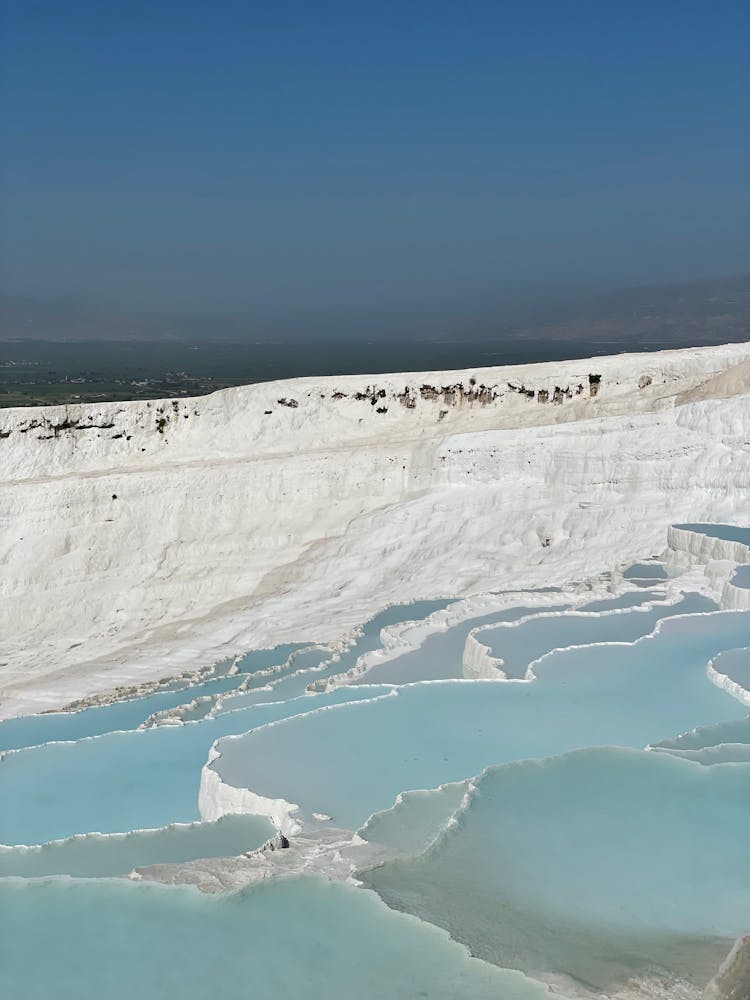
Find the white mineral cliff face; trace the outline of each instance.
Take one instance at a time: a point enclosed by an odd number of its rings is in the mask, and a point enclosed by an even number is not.
[[[721,600],[721,607],[733,610],[750,610],[750,588],[746,587],[736,587],[731,580],[725,583],[722,591]]]
[[[297,379],[232,389],[193,399],[0,410],[0,716],[54,707],[77,697],[198,667],[249,648],[295,639],[333,640],[387,604],[423,597],[468,595],[499,588],[561,585],[663,549],[665,526],[674,521],[750,519],[750,344],[457,372]]]
[[[477,636],[478,629],[474,629],[468,635],[465,644],[462,663],[463,667],[463,676],[468,679],[502,679],[507,677],[502,668],[503,664],[502,660],[492,656],[490,649],[479,640]]]
[[[687,553],[699,560],[705,562],[713,561],[724,562],[731,566],[737,563],[744,563],[750,561],[750,551],[747,546],[739,542],[716,538],[675,525],[668,528],[668,545],[670,549],[678,553],[683,552]],[[746,510],[750,511],[750,492],[747,498],[748,506]],[[750,419],[747,426],[750,431]]]
[[[247,813],[266,816],[276,827],[280,833],[286,836],[293,836],[302,830],[301,824],[292,817],[299,807],[282,799],[271,799],[254,793],[248,789],[236,787],[222,781],[218,774],[209,766],[216,757],[216,751],[212,748],[207,764],[202,767],[199,796],[199,807],[201,819],[210,821],[219,819],[226,815]]]

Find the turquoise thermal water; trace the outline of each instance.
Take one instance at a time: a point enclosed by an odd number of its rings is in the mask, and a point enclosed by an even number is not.
[[[489,647],[493,656],[503,660],[502,669],[509,678],[523,678],[531,662],[557,648],[603,642],[631,642],[652,631],[659,620],[675,615],[716,610],[716,605],[701,595],[691,594],[672,605],[658,605],[652,608],[633,608],[599,614],[574,612],[555,616],[537,616],[518,625],[483,631],[476,636],[481,643]]]
[[[0,844],[37,844],[86,832],[123,832],[136,829],[150,829],[198,820],[198,796],[201,770],[214,739],[317,708],[390,692],[389,689],[344,688],[327,694],[250,708],[212,720],[100,736],[72,743],[50,744],[9,753],[0,760],[0,800],[15,803],[12,809],[0,810]]]
[[[376,813],[368,819],[367,823],[357,831],[360,837],[372,843],[388,847],[396,853],[410,855],[419,853],[427,847],[448,822],[461,805],[471,784],[467,781],[451,783],[429,790],[417,790],[404,793],[390,809]]]
[[[271,664],[285,660],[294,646],[281,646],[271,650],[260,650],[246,655],[238,666],[239,673],[211,677],[199,683],[172,682],[168,688],[143,697],[120,701],[75,712],[57,712],[21,717],[0,722],[0,751],[34,746],[53,741],[76,740],[111,732],[135,729],[155,713],[178,706],[195,698],[228,691],[236,687],[245,680],[248,672],[268,669]]]
[[[405,653],[397,658],[371,668],[362,677],[352,680],[353,684],[375,684],[386,683],[401,684],[427,680],[458,678],[463,676],[462,659],[466,638],[471,630],[480,626],[516,621],[529,615],[566,610],[564,605],[553,605],[542,607],[514,607],[471,618],[440,632],[428,636],[419,648]],[[581,610],[603,611],[641,604],[650,598],[639,591],[585,605]]]
[[[212,715],[217,716],[255,705],[284,701],[304,696],[308,686],[318,679],[326,677],[336,669],[330,663],[332,654],[330,650],[318,650],[302,654],[280,673],[251,684],[247,688],[230,693],[225,697],[220,697],[212,709]]]
[[[731,582],[734,586],[744,588],[750,588],[750,565],[742,565],[735,570],[731,578]]]
[[[396,860],[367,873],[363,879],[393,905],[444,927],[477,955],[497,963],[536,972],[563,966],[579,979],[605,990],[613,973],[641,971],[654,963],[703,981],[750,919],[750,856],[745,838],[750,825],[750,765],[734,764],[705,767],[666,754],[595,748],[556,758],[491,768],[477,783],[477,791],[432,846],[416,859]]]
[[[725,763],[735,763],[750,762],[750,743],[723,743],[718,745],[697,749],[678,749],[655,746],[651,748],[654,752],[666,753],[709,766],[714,764]]]
[[[189,721],[194,718],[202,718],[208,715],[215,716],[255,705],[288,700],[304,695],[307,686],[313,678],[320,676],[332,654],[331,650],[323,647],[313,647],[296,653],[275,670],[251,675],[238,687],[225,693],[220,693],[198,706],[183,705],[179,711],[169,713],[171,717]]]
[[[741,718],[717,724],[699,726],[674,738],[660,741],[654,745],[660,748],[682,750],[694,750],[720,746],[728,744],[750,744],[750,717],[745,709]]]
[[[210,857],[234,856],[258,848],[276,833],[275,828],[263,817],[248,815],[231,815],[213,823],[197,823],[168,827],[163,829],[104,835],[94,833],[31,847],[0,847],[0,876],[20,876],[31,877],[62,874],[91,877],[126,874],[134,868],[166,862],[175,863]]]
[[[275,695],[258,688],[252,692],[251,707],[182,726],[164,726],[142,731],[117,731],[70,743],[40,745],[0,758],[0,796],[18,804],[14,809],[0,811],[0,844],[38,844],[88,832],[111,833],[197,821],[200,770],[215,739],[321,706],[370,697],[379,692],[364,688],[296,698],[316,673],[304,674],[302,683],[291,670],[296,684],[287,686]],[[449,600],[419,602],[388,609],[365,626],[355,649],[376,648],[382,627],[447,607]],[[261,651],[243,658],[240,664],[244,674],[265,670],[303,645]],[[48,739],[56,739],[58,722],[78,724],[77,715],[31,716],[35,727],[49,721]],[[156,705],[153,697],[138,700],[138,719],[149,716]],[[135,711],[128,701],[90,712],[104,713],[110,708],[123,713]],[[206,693],[206,685],[197,685],[187,690],[190,698]],[[176,693],[178,705],[185,700],[186,691]],[[43,734],[36,728],[34,745]],[[361,653],[347,652],[355,659]]]
[[[720,674],[726,675],[731,680],[740,685],[744,690],[750,694],[750,646],[746,648],[727,650],[719,654],[714,660],[712,666]]]
[[[220,702],[216,712],[232,711],[236,708],[265,701],[280,700],[297,697],[303,694],[309,685],[320,684],[333,675],[345,672],[355,665],[357,659],[365,653],[380,647],[380,633],[386,627],[410,621],[420,620],[437,611],[442,610],[452,603],[448,600],[417,601],[411,604],[391,606],[363,626],[355,641],[336,658],[329,657],[321,668],[297,669],[272,684],[270,690],[241,692]],[[366,683],[373,683],[368,678]]]
[[[337,708],[260,729],[219,746],[222,756],[211,765],[226,783],[299,804],[304,817],[314,810],[332,815],[338,826],[358,827],[374,812],[390,807],[400,791],[432,787],[479,773],[486,765],[526,758],[557,755],[580,747],[610,745],[640,747],[702,724],[736,720],[748,714],[744,706],[708,681],[705,664],[723,648],[734,648],[750,641],[750,612],[720,612],[664,620],[658,632],[633,644],[616,644],[561,651],[539,665],[537,682],[445,681],[395,688],[391,697]]]
[[[307,654],[301,653],[290,669],[291,673],[280,672],[282,689],[269,693],[264,686],[277,675],[259,677],[260,686],[247,694],[250,707],[183,726],[165,726],[143,731],[119,731],[126,720],[135,725],[166,705],[159,695],[72,714],[36,716],[4,724],[20,732],[27,721],[34,727],[33,747],[0,759],[0,795],[18,803],[14,809],[0,812],[0,844],[37,844],[86,832],[110,833],[163,827],[172,823],[188,823],[199,819],[197,808],[200,770],[215,739],[318,707],[381,694],[368,688],[301,697],[308,682],[319,674],[314,671],[297,676],[295,667]],[[381,628],[447,607],[449,600],[419,602],[389,608],[366,625],[354,646],[344,654],[354,661],[361,652],[378,645]],[[267,669],[305,647],[299,644],[247,654],[239,663],[244,677]],[[212,681],[170,694],[175,704],[205,694],[218,682]],[[96,720],[96,728],[115,723],[114,729],[89,740],[80,737],[91,729],[87,719],[80,718],[90,712]],[[36,745],[44,727],[46,740],[58,739],[57,725],[63,724],[66,739],[78,739],[75,743]],[[241,708],[243,695],[226,701],[226,708]],[[237,686],[243,678],[221,678]],[[319,660],[324,653],[311,651]]]
[[[477,1000],[544,1000],[547,990],[516,972],[506,971],[470,958],[465,950],[439,929],[388,909],[372,892],[309,877],[274,881],[228,896],[204,896],[193,890],[124,881],[6,880],[0,883],[0,996],[22,1000],[77,1000],[106,997],[110,1000],[179,998],[185,1000],[236,1000],[240,997],[306,998],[310,1000],[380,1000],[385,997],[401,1000],[470,998]]]
[[[425,680],[458,678],[462,676],[462,659],[466,638],[471,630],[480,625],[514,620],[539,610],[561,610],[562,606],[541,609],[518,607],[497,611],[466,620],[446,630],[428,636],[419,648],[405,653],[395,659],[374,667],[352,682],[355,684],[391,683],[400,684]]]
[[[656,581],[668,579],[668,574],[664,566],[658,563],[637,563],[627,568],[623,574],[624,579],[650,579]]]
[[[603,612],[613,610],[626,609],[642,605],[647,602],[660,600],[664,599],[664,592],[657,590],[650,590],[647,594],[642,590],[628,592],[615,598],[592,601],[576,609],[583,612]]]
[[[673,526],[679,529],[689,531],[732,542],[737,542],[750,547],[750,527],[745,527],[716,523],[683,523]]]
[[[737,935],[750,925],[750,867],[744,842],[750,823],[750,719],[747,708],[707,678],[706,663],[742,682],[750,643],[750,612],[719,612],[704,598],[688,594],[678,606],[655,606],[662,576],[651,562],[630,567],[631,591],[582,606],[589,616],[520,607],[483,615],[429,636],[420,648],[373,669],[359,684],[324,694],[305,693],[307,685],[350,669],[364,652],[378,648],[383,627],[422,618],[451,604],[445,599],[391,608],[371,621],[337,660],[323,647],[296,644],[247,654],[232,677],[224,664],[195,684],[172,682],[150,695],[72,714],[58,713],[0,724],[0,745],[23,747],[0,760],[0,843],[31,846],[0,847],[0,877],[0,891],[0,996],[67,1000],[241,996],[495,998],[544,1000],[546,988],[505,966],[545,978],[571,976],[594,990],[615,992],[630,976],[673,974],[702,989]],[[337,852],[355,829],[370,846],[354,850],[386,863],[359,875],[396,908],[390,910],[370,891],[308,876],[269,880],[231,895],[207,896],[193,890],[111,878],[137,868],[242,854],[261,846],[273,829],[259,816],[228,816],[216,823],[198,823],[199,776],[215,740],[221,755],[212,765],[225,782],[297,804],[316,851],[323,850],[312,811],[332,816],[331,843]],[[497,652],[519,669],[536,658],[534,682],[461,680],[463,648],[470,629],[491,623]],[[161,712],[193,722],[134,730]],[[491,965],[472,959],[456,940],[464,943]],[[233,871],[251,871],[253,862],[235,861]]]

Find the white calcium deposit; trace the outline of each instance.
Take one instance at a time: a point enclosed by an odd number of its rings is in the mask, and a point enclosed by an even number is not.
[[[725,583],[722,591],[721,604],[725,609],[742,610],[750,610],[750,588],[735,586],[731,580]]]
[[[60,706],[67,701],[198,667],[252,648],[293,640],[334,641],[386,605],[431,597],[460,597],[501,589],[561,586],[662,550],[668,523],[723,520],[750,524],[750,343],[721,347],[454,372],[296,379],[229,389],[201,398],[0,410],[0,717]]]
[[[225,815],[246,813],[265,816],[273,823],[280,833],[286,836],[293,836],[301,831],[302,826],[293,816],[299,810],[297,805],[281,799],[273,799],[256,794],[249,789],[237,787],[223,781],[210,766],[219,754],[212,746],[208,759],[201,772],[199,796],[199,807],[201,819],[212,821],[221,819]]]
[[[734,568],[736,563],[744,563],[750,561],[750,551],[746,545],[738,541],[732,541],[697,532],[680,525],[670,525],[668,529],[668,547],[676,553],[684,552],[697,559],[707,563],[723,563]],[[745,498],[743,513],[746,517],[750,511],[750,491]],[[750,420],[748,420],[748,431],[750,431]]]

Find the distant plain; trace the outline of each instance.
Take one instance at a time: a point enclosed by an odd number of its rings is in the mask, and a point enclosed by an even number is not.
[[[69,304],[12,298],[0,299],[0,407],[194,396],[236,385],[306,376],[445,370],[574,359],[596,356],[740,342],[750,338],[750,275],[615,291],[589,300],[542,306],[517,316],[473,323],[454,321],[433,335],[417,328],[411,332],[388,329],[370,335],[364,327],[329,335],[311,329],[306,337],[296,330],[280,334],[253,330],[252,324],[223,320],[169,320],[75,307]]]

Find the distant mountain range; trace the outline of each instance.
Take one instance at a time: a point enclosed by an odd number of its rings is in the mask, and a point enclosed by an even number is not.
[[[519,335],[571,339],[585,336],[591,339],[626,341],[631,348],[652,346],[658,342],[661,347],[703,345],[741,341],[750,337],[750,275],[706,279],[670,285],[636,287],[611,292],[550,314],[546,322],[531,322],[524,327],[518,326],[513,331]]]
[[[411,337],[401,329],[397,336],[415,340],[500,339],[586,340],[625,346],[630,350],[649,347],[692,346],[739,341],[750,338],[750,274],[697,280],[676,284],[628,288],[567,302],[529,308],[523,317],[503,315],[500,308],[496,319],[488,315],[479,329],[463,330],[459,320],[434,332],[421,325]],[[192,318],[140,314],[55,300],[0,295],[0,341],[27,339],[53,341],[85,340],[110,341],[136,340],[167,341],[279,342],[321,339],[321,335],[296,331],[285,334],[276,328],[266,334],[255,322],[210,317]],[[358,340],[359,330],[326,333],[324,339]],[[386,330],[377,338],[386,341],[395,336]]]

